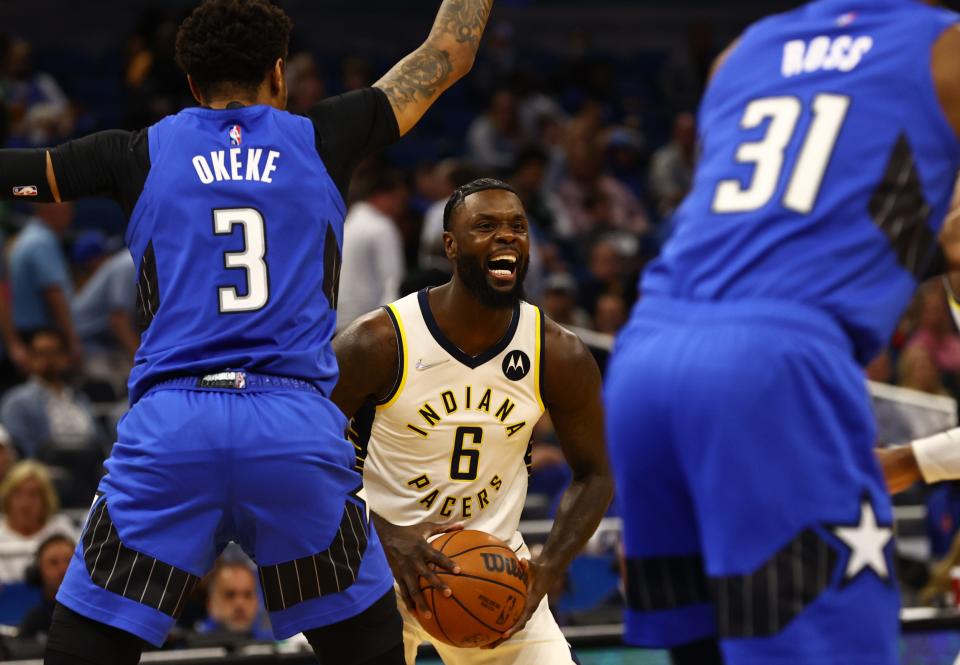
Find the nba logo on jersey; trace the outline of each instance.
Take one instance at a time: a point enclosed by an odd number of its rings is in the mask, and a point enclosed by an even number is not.
[[[857,12],[850,12],[840,16],[837,20],[837,25],[840,27],[845,27],[850,25],[856,20],[857,16]]]
[[[233,125],[229,130],[230,144],[233,146],[237,146],[241,145],[242,141],[242,137],[241,128],[239,125]]]

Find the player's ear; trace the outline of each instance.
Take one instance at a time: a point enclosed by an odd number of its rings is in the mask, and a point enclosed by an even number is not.
[[[187,79],[190,90],[192,95],[197,102],[202,106],[206,106],[205,102],[202,95],[199,90],[195,82],[189,74],[187,74]]]
[[[277,96],[286,99],[285,63],[284,58],[278,58],[271,72],[270,80],[272,93]]]
[[[456,261],[457,253],[457,244],[453,234],[448,231],[444,231],[443,236],[443,241],[445,256],[451,261]]]

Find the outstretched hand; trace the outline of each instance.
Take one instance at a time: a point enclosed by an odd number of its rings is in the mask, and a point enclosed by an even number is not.
[[[422,592],[420,578],[423,577],[429,585],[448,597],[452,595],[452,590],[433,572],[438,568],[456,574],[460,574],[460,567],[432,546],[427,539],[433,536],[463,529],[463,524],[443,525],[429,522],[408,526],[398,526],[379,518],[375,518],[375,525],[384,549],[387,559],[399,588],[401,598],[409,610],[415,611],[429,619],[432,615],[428,608]]]

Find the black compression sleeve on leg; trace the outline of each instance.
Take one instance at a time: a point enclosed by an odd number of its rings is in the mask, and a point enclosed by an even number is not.
[[[10,201],[15,200],[27,202],[53,202],[53,196],[48,183],[46,168],[47,149],[0,149],[0,200]]]
[[[56,603],[44,658],[44,665],[136,665],[139,661],[145,642],[138,637],[127,632],[82,616],[59,603]]]
[[[718,642],[714,637],[698,641],[670,649],[670,656],[672,665],[724,665]]]
[[[391,589],[362,614],[329,626],[303,632],[322,665],[404,665],[403,640],[403,624],[397,606],[396,593]]]

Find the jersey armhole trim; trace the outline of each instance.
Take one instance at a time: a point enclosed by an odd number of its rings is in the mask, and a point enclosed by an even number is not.
[[[535,319],[535,361],[534,384],[536,398],[541,411],[546,411],[542,395],[543,379],[545,371],[545,318],[541,307],[536,307],[537,315]]]
[[[379,411],[388,408],[394,404],[402,392],[407,378],[407,345],[405,332],[399,315],[393,303],[382,308],[388,315],[394,327],[397,339],[398,363],[398,370],[395,383],[387,395],[376,403],[376,410]]]

